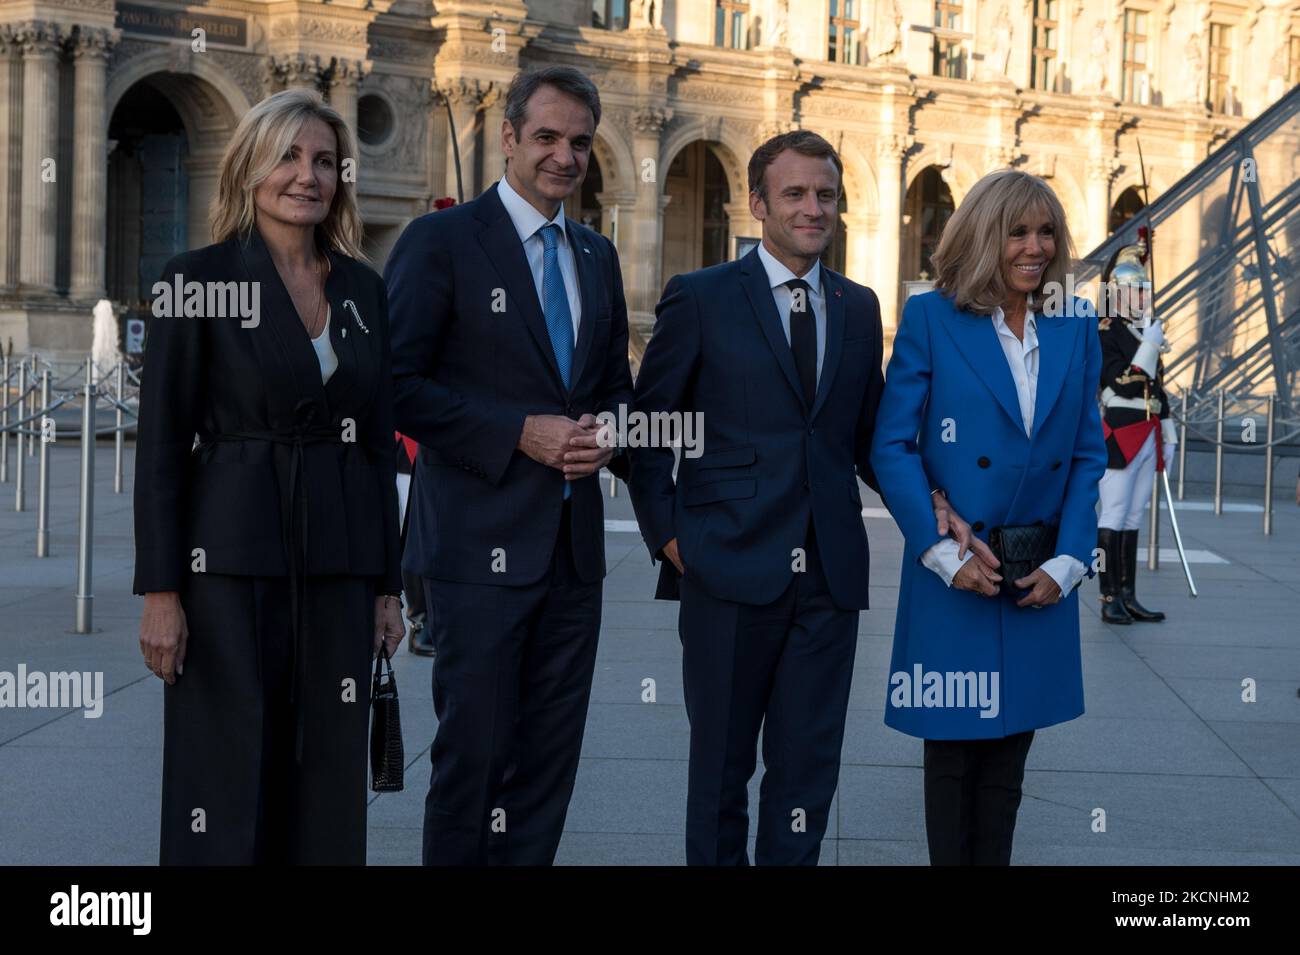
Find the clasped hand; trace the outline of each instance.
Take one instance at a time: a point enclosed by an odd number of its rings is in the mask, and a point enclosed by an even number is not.
[[[1002,577],[996,570],[1000,562],[986,543],[975,536],[970,527],[951,506],[942,491],[932,495],[938,534],[953,537],[959,544],[959,557],[964,558],[968,549],[974,554],[974,559],[965,561],[953,579],[952,584],[956,588],[992,597],[997,595]],[[1060,586],[1040,566],[1028,575],[1014,581],[1015,586],[1031,591],[1016,602],[1018,607],[1043,607],[1057,603],[1062,597]]]
[[[539,463],[563,471],[566,480],[571,481],[596,473],[610,461],[615,449],[608,433],[608,425],[604,425],[589,412],[576,421],[561,415],[531,415],[526,418],[518,446],[520,450]]]

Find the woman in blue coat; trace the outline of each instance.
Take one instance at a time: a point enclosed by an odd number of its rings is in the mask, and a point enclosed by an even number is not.
[[[1094,309],[1084,300],[1065,294],[1065,272],[1071,267],[1073,250],[1061,203],[1043,180],[1022,172],[1004,169],[984,177],[950,218],[933,259],[938,274],[935,291],[908,299],[894,344],[870,457],[886,504],[906,537],[885,720],[889,726],[925,740],[924,777],[927,834],[932,864],[1009,864],[1026,757],[1035,730],[1075,718],[1084,712],[1077,585],[1089,572],[1097,530],[1095,507],[1107,459],[1095,396],[1101,357]],[[1014,582],[1015,595],[1002,594],[998,560],[988,547],[990,529],[1038,523],[1057,528],[1055,545],[1037,568]],[[970,552],[936,533],[931,496],[949,500],[954,531],[975,533]]]

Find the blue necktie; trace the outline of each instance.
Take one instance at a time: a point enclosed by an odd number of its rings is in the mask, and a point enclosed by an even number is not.
[[[541,228],[540,233],[544,246],[542,292],[544,316],[560,373],[565,389],[569,388],[574,347],[572,319],[567,292],[558,259],[559,227],[552,223]],[[563,497],[567,501],[571,495],[570,483],[566,480],[564,486]]]

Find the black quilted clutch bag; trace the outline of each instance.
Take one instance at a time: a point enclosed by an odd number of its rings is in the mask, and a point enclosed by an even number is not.
[[[989,534],[989,547],[1001,562],[996,571],[1001,574],[1000,591],[1005,595],[1018,599],[1029,591],[1015,585],[1014,581],[1027,576],[1055,555],[1058,527],[1054,525],[1045,525],[1041,521],[1028,525],[992,527]]]
[[[397,792],[403,790],[404,768],[404,750],[401,732],[398,694],[393,671],[386,647],[382,647],[376,660],[371,693],[373,718],[371,727],[370,750],[372,789],[376,792]]]

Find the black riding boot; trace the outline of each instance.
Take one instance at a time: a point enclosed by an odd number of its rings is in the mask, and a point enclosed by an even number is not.
[[[1122,577],[1122,551],[1120,531],[1099,527],[1098,532],[1098,547],[1102,552],[1102,566],[1098,573],[1102,604],[1101,615],[1103,622],[1111,624],[1126,625],[1132,623],[1132,618],[1126,610],[1121,598],[1120,585]]]
[[[1157,622],[1166,619],[1163,612],[1147,610],[1137,600],[1135,594],[1135,580],[1137,560],[1136,555],[1139,531],[1134,529],[1122,531],[1122,566],[1121,603],[1132,619],[1139,622]]]

